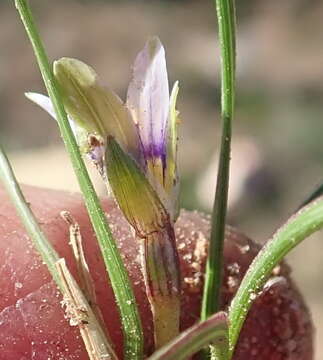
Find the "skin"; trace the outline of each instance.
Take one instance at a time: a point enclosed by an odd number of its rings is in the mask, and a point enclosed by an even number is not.
[[[69,325],[60,302],[61,297],[46,268],[35,251],[4,191],[0,189],[0,360],[61,360],[88,359],[77,328]],[[284,264],[274,270],[273,283],[256,299],[245,324],[234,356],[234,360],[260,359],[267,360],[311,360],[313,330],[309,314],[299,293],[290,279],[288,267]],[[72,273],[77,276],[76,268],[68,241],[68,227],[58,214],[63,210],[68,210],[75,218],[80,226],[87,260],[95,286],[97,301],[118,355],[122,354],[122,337],[118,315],[111,288],[107,283],[107,278],[103,263],[80,195],[30,187],[24,187],[24,192],[44,231],[60,255],[65,258]],[[182,211],[176,226],[177,243],[180,257],[183,282],[182,313],[181,325],[183,329],[191,325],[198,320],[203,282],[202,274],[207,253],[207,241],[210,225],[206,217],[196,212]],[[132,281],[142,317],[145,335],[145,350],[148,355],[153,350],[152,327],[151,315],[138,262],[138,249],[129,227],[112,200],[105,199],[103,203]],[[223,310],[227,307],[240,282],[243,275],[260,247],[234,229],[227,227],[224,255],[224,280],[222,294]]]

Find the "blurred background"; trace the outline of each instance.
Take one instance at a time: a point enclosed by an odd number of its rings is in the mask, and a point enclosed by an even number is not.
[[[323,3],[318,0],[290,0],[280,1],[250,0],[238,3],[237,109],[235,118],[228,221],[259,242],[264,242],[273,232],[323,180],[323,42]],[[219,51],[214,9],[211,1],[184,0],[154,1],[71,0],[67,1],[30,0],[50,57],[54,59],[64,56],[76,57],[92,65],[107,85],[124,98],[131,73],[131,66],[136,54],[143,46],[148,36],[158,34],[166,48],[170,83],[180,79],[180,93],[178,107],[181,114],[180,142],[181,200],[183,208],[211,211],[214,192],[220,129],[220,100]],[[24,98],[24,91],[44,91],[31,49],[11,2],[0,1],[0,136],[8,151],[20,181],[26,183],[61,189],[76,190],[77,186],[55,124],[46,114]],[[317,339],[323,336],[323,267],[320,234],[308,240],[289,256],[289,263],[293,265],[294,276],[309,302],[317,328]],[[323,343],[318,341],[316,359],[323,359]],[[97,187],[103,192],[101,185],[97,180]]]

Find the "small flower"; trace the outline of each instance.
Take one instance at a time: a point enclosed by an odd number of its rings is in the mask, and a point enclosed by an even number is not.
[[[175,221],[177,213],[178,182],[176,161],[177,153],[177,132],[178,114],[175,107],[178,90],[178,85],[176,81],[170,97],[164,49],[159,39],[155,37],[149,40],[142,51],[138,54],[133,67],[133,76],[128,89],[126,104],[113,91],[99,84],[97,75],[91,67],[76,59],[62,58],[54,63],[54,73],[62,94],[64,103],[72,128],[82,152],[88,155],[97,166],[102,174],[106,173],[105,163],[109,160],[105,158],[108,139],[114,139],[124,153],[132,158],[151,186],[164,206],[172,221]],[[43,95],[32,93],[26,93],[27,97],[47,111],[51,116],[55,117],[53,107],[49,98]]]
[[[93,161],[111,188],[118,204],[129,223],[134,229],[141,248],[142,269],[146,287],[146,293],[151,305],[154,321],[156,347],[160,347],[176,336],[179,330],[180,304],[180,272],[178,255],[175,242],[174,225],[177,214],[177,192],[178,184],[176,158],[177,154],[177,121],[176,100],[178,92],[178,85],[176,81],[170,97],[169,93],[165,54],[164,49],[158,38],[152,38],[138,55],[133,68],[133,76],[128,89],[127,100],[124,104],[115,93],[99,84],[97,76],[92,68],[78,60],[63,58],[54,63],[54,74],[61,91],[65,108],[81,151]],[[52,105],[46,96],[28,92],[27,97],[55,116]]]

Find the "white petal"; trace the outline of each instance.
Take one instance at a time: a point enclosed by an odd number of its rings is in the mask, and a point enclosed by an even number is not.
[[[52,103],[49,97],[42,94],[35,93],[31,92],[26,92],[25,95],[27,98],[33,102],[38,105],[47,112],[56,120],[57,120],[55,111]]]
[[[26,92],[25,95],[27,98],[39,106],[44,110],[52,117],[56,120],[57,120],[56,114],[52,102],[49,97],[42,94],[31,92]],[[76,137],[77,130],[76,129],[76,125],[69,115],[68,119],[73,132]]]

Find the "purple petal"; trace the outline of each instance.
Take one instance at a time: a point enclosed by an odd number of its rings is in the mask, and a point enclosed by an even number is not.
[[[138,55],[135,61],[133,69],[133,77],[128,89],[127,100],[127,105],[139,129],[140,136],[144,151],[144,155],[146,159],[156,157],[165,159],[166,151],[166,135],[167,121],[169,109],[169,92],[168,81],[164,48],[158,38],[154,37],[147,42],[144,48]]]

